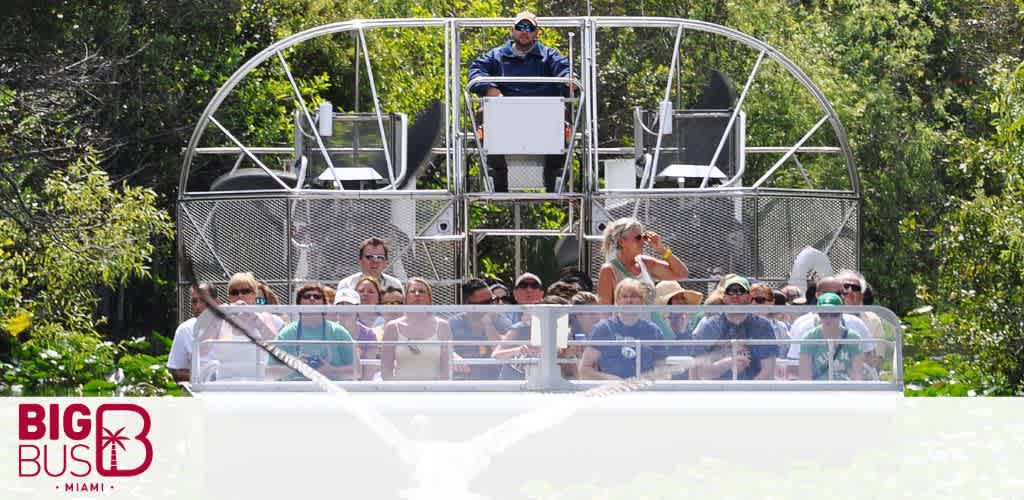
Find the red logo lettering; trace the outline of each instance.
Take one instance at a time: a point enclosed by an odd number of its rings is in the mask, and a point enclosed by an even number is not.
[[[148,439],[151,423],[149,414],[146,410],[135,404],[105,404],[98,406],[96,414],[96,470],[101,476],[116,477],[122,477],[139,475],[150,466],[153,456],[152,444]],[[125,433],[126,427],[114,425],[108,426],[104,425],[105,420],[109,418],[108,414],[133,413],[141,420],[141,429],[131,439]],[[144,455],[140,465],[129,469],[124,469],[119,466],[118,451],[127,452],[126,442],[134,440],[142,446]],[[109,461],[103,460],[105,452],[109,457]]]

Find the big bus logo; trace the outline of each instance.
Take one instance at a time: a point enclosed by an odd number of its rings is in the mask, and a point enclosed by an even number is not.
[[[140,475],[150,466],[153,456],[153,448],[148,436],[151,426],[150,416],[145,409],[135,404],[122,403],[98,405],[94,416],[87,405],[76,403],[62,407],[57,404],[19,404],[19,477],[45,476],[59,478],[69,475],[80,479],[95,473],[105,477],[126,477]]]

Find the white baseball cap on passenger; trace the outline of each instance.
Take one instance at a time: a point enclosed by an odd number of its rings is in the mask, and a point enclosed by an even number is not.
[[[337,291],[334,301],[335,305],[341,304],[360,305],[361,303],[360,295],[354,290],[350,288],[344,288]]]

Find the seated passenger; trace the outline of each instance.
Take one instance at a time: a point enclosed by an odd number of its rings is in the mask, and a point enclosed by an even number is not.
[[[572,297],[581,290],[578,284],[561,281],[556,281],[547,288],[545,295],[550,296],[554,295],[559,296],[571,302]]]
[[[842,298],[845,305],[866,305],[865,296],[870,290],[868,283],[861,274],[851,270],[841,270],[837,275],[843,286]],[[854,314],[863,321],[872,338],[894,340],[895,332],[886,328],[887,324],[883,322],[877,314],[871,311]],[[877,343],[875,349],[866,353],[865,358],[866,363],[871,366],[873,370],[877,370],[880,366],[882,360],[890,355],[888,344],[884,343]]]
[[[606,315],[599,312],[577,312],[569,314],[569,323],[570,331],[569,340],[583,341],[589,338],[595,326],[601,321],[605,319]],[[578,362],[583,353],[585,347],[579,346],[570,346],[559,351],[559,357],[565,359],[575,359],[577,362],[573,364],[560,364],[563,378],[570,379],[578,379]],[[580,291],[571,298],[570,305],[598,305],[598,299],[596,295],[588,291]]]
[[[521,345],[503,345],[496,348],[492,353],[492,359],[507,359],[540,356],[540,347],[527,344]],[[523,314],[518,322],[510,326],[506,334],[502,336],[502,340],[511,341],[526,341],[530,340],[533,315],[529,314]],[[523,364],[503,364],[500,369],[498,378],[502,380],[522,380],[526,378],[526,369]],[[545,296],[540,302],[541,304],[562,305],[569,305],[569,301],[559,296]]]
[[[363,241],[360,245],[358,263],[361,271],[348,276],[340,281],[337,287],[339,291],[345,288],[354,288],[359,279],[365,276],[370,276],[378,280],[381,287],[392,287],[404,290],[400,280],[383,272],[388,267],[389,249],[385,240],[373,237]]]
[[[257,281],[257,290],[256,305],[280,305],[281,302],[271,286],[261,281]],[[282,324],[288,322],[288,315],[279,313],[271,313],[281,319]]]
[[[285,326],[277,337],[277,341],[293,341],[316,340],[338,342],[334,344],[307,344],[285,343],[278,344],[281,349],[302,359],[307,365],[333,380],[354,379],[356,372],[356,357],[354,353],[351,334],[342,326],[324,318],[325,313],[300,313],[298,320]],[[321,285],[312,283],[302,286],[296,293],[296,304],[301,305],[326,305],[326,296]],[[272,359],[270,373],[275,377],[285,377],[285,380],[303,380],[302,375]]]
[[[663,346],[637,345],[624,344],[607,346],[586,346],[578,367],[580,379],[617,379],[638,376],[636,357],[640,356],[641,372],[647,372],[662,364],[665,357],[665,350]],[[590,340],[664,340],[659,328],[643,317],[644,313],[619,313],[615,316],[602,321],[595,326]],[[620,281],[615,288],[613,299],[616,305],[643,305],[646,297],[653,294],[653,290],[648,290],[645,284],[633,278],[627,278]]]
[[[381,373],[384,379],[419,380],[449,379],[449,367],[452,355],[450,347],[434,343],[428,344],[407,343],[400,345],[391,344],[383,347],[381,355]],[[384,341],[446,341],[452,339],[448,321],[438,318],[431,313],[409,312],[387,323],[384,330]],[[421,278],[410,278],[406,291],[406,304],[412,306],[432,305],[432,288],[426,280]]]
[[[512,324],[504,314],[490,312],[486,313],[473,313],[464,312],[453,315],[448,319],[450,328],[454,339],[464,341],[475,341],[500,340],[503,333],[507,331]],[[486,282],[477,278],[471,278],[462,285],[463,303],[470,305],[489,305],[494,301],[494,297]],[[493,346],[481,345],[459,345],[455,347],[455,352],[464,359],[479,358],[490,358]],[[499,367],[495,365],[471,365],[469,369],[468,378],[474,380],[494,380],[498,378]]]
[[[605,314],[598,312],[590,312],[586,313],[580,312],[578,313],[571,313],[569,317],[570,335],[570,339],[579,341],[586,340],[590,337],[594,327],[602,320],[605,319]],[[582,291],[573,296],[570,305],[598,305],[598,299],[596,295],[590,292]]]
[[[733,347],[728,344],[698,348],[702,353],[698,370],[691,370],[691,379],[694,371],[700,378],[728,380],[733,378],[733,365],[736,369],[735,378],[739,380],[774,379],[774,363],[778,348],[772,345],[741,345],[733,355]],[[705,316],[694,330],[693,335],[696,340],[769,339],[775,339],[774,333],[768,320],[756,315],[741,313],[727,313]],[[750,301],[750,285],[748,279],[732,274],[724,278],[724,305],[748,305]]]
[[[380,314],[357,312],[355,316],[355,325],[358,330],[356,337],[359,342],[357,350],[360,360],[376,360],[379,356],[378,345],[365,343],[380,341],[373,329],[383,327],[386,321]],[[370,276],[364,276],[359,279],[354,288],[355,292],[359,295],[360,306],[373,306],[381,303],[382,292],[376,279]],[[363,365],[362,380],[372,380],[379,371],[379,366]]]
[[[544,292],[543,283],[537,275],[529,272],[524,272],[516,278],[512,293],[514,304],[524,305],[539,304],[544,297]],[[520,321],[522,313],[518,312],[505,313],[510,322],[514,324]]]
[[[268,358],[267,354],[257,346],[234,343],[210,344],[201,344],[206,340],[215,340],[248,341],[248,337],[225,321],[219,319],[211,310],[207,309],[197,320],[195,327],[196,343],[202,346],[199,352],[205,365],[207,361],[216,361],[218,366],[217,371],[219,379],[244,378],[261,378]],[[251,334],[263,341],[273,341],[284,322],[278,316],[264,312],[231,314],[231,305],[255,305],[258,292],[258,281],[252,273],[245,272],[232,275],[227,287],[230,304],[224,307],[224,311]]]
[[[215,287],[208,283],[200,283],[191,288],[190,300],[193,317],[181,323],[175,331],[170,352],[167,359],[166,364],[175,381],[181,382],[190,380],[192,363],[192,358],[195,341],[195,326],[199,317],[207,308],[206,301],[202,300],[200,294],[204,294],[209,301],[215,301],[217,297]]]
[[[799,372],[801,380],[861,380],[863,372],[864,354],[861,349],[862,344],[853,343],[815,344],[801,344]],[[803,338],[807,340],[830,339],[848,339],[857,340],[861,338],[857,333],[851,331],[842,324],[839,313],[819,313],[820,325]],[[818,296],[818,306],[843,306],[843,300],[835,293],[827,292]],[[828,368],[831,363],[831,375]]]
[[[515,300],[513,295],[507,286],[501,283],[495,283],[490,285],[489,289],[494,297],[495,304],[508,305],[515,305]]]
[[[819,319],[817,314],[808,313],[796,318],[790,330],[790,336],[794,339],[803,339],[818,325]],[[815,287],[815,298],[825,293],[832,293],[842,297],[844,290],[842,281],[835,277],[825,277],[818,280]],[[862,338],[873,338],[865,323],[855,315],[843,313],[841,317],[842,325],[858,334]],[[799,359],[800,348],[799,344],[792,344],[788,352],[788,359]],[[874,344],[860,344],[861,349],[866,353],[874,350]]]
[[[758,305],[775,305],[775,296],[773,290],[766,283],[756,283],[751,286],[750,294],[752,303]],[[787,325],[783,322],[775,319],[768,313],[761,313],[760,315],[770,322],[776,339],[790,339]],[[789,344],[780,344],[778,348],[779,352],[777,357],[785,358],[790,347]]]
[[[341,325],[350,333],[359,331],[358,315],[357,308],[351,306],[361,305],[361,297],[354,289],[348,288],[336,290],[333,302],[336,307],[336,311],[327,315],[326,319],[333,321]]]
[[[703,294],[683,288],[676,280],[666,280],[658,283],[656,287],[656,295],[655,304],[660,305],[699,305],[703,299]],[[662,314],[662,322],[659,326],[667,340],[692,340],[692,332],[702,317],[700,313],[691,315],[680,312],[673,312],[666,315]],[[686,356],[693,355],[693,346],[680,345],[668,347],[668,355]]]
[[[577,285],[581,291],[593,292],[594,290],[593,283],[589,275],[573,265],[562,269],[559,274],[559,281]]]

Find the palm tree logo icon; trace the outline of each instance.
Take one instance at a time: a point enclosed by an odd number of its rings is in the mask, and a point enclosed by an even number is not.
[[[130,438],[122,435],[125,428],[122,427],[113,432],[109,429],[103,426],[102,431],[102,436],[100,442],[100,454],[102,457],[102,452],[106,447],[110,446],[110,464],[109,471],[118,471],[118,465],[117,448],[120,447],[123,451],[127,451],[124,442]]]

